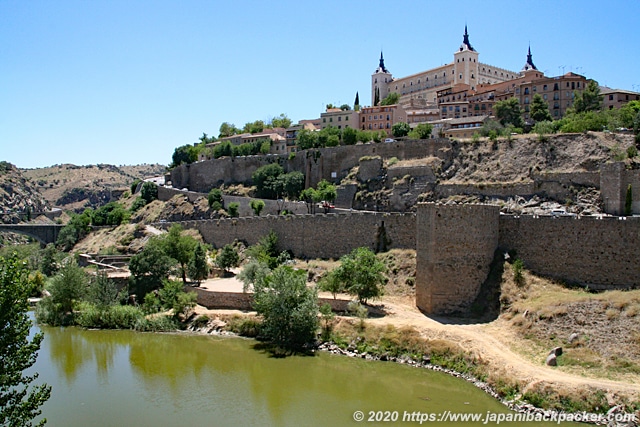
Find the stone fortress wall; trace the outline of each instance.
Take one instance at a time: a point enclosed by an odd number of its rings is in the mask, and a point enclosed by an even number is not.
[[[495,250],[511,252],[523,261],[526,268],[538,274],[592,289],[627,289],[640,287],[640,217],[545,217],[501,215],[497,206],[483,205],[447,205],[426,203],[418,205],[417,214],[395,214],[365,213],[271,216],[183,222],[184,227],[198,229],[206,242],[218,248],[238,240],[252,245],[272,230],[278,235],[282,250],[291,250],[296,257],[335,259],[362,245],[376,251],[395,248],[417,249],[416,305],[427,313],[442,314],[464,311],[475,298],[487,276]]]
[[[273,231],[278,235],[278,240],[281,250],[290,250],[297,258],[310,258],[337,259],[358,247],[364,246],[376,251],[398,248],[415,249],[415,229],[416,225],[415,214],[379,214],[354,212],[345,214],[290,215],[280,216],[243,217],[227,219],[178,222],[185,228],[195,228],[200,232],[206,242],[218,248],[238,240],[250,245],[257,243],[260,238]],[[167,227],[170,223],[158,224]]]
[[[498,208],[491,206],[419,204],[416,214],[361,213],[259,217],[187,222],[184,227],[198,228],[207,242],[220,247],[237,239],[252,245],[272,230],[278,235],[281,246],[302,258],[338,258],[360,245],[376,250],[396,248],[415,248],[417,252],[416,300],[419,308],[432,314],[445,314],[465,310],[472,303],[487,275],[495,250],[513,251],[532,272],[592,289],[640,288],[640,217],[552,217],[514,216],[500,215]],[[451,142],[447,140],[427,140],[346,146],[300,152],[290,159],[285,156],[259,156],[203,162],[176,168],[172,173],[173,186],[204,192],[223,182],[246,182],[257,167],[276,161],[287,171],[298,170],[305,172],[308,185],[314,185],[322,178],[337,182],[348,174],[352,167],[359,164],[364,174],[374,178],[382,163],[376,156],[385,159],[396,157],[401,159],[439,157],[445,162],[450,160]],[[640,171],[626,169],[623,163],[604,164],[598,172],[555,173],[531,173],[531,181],[515,183],[434,185],[434,192],[443,196],[458,194],[474,194],[497,197],[528,196],[539,194],[561,200],[569,195],[572,186],[590,186],[600,189],[605,211],[617,215],[623,214],[627,188],[630,184],[634,194],[632,208],[634,214],[640,213]],[[346,198],[339,204],[349,207]],[[348,193],[355,194],[356,188],[352,186]]]
[[[234,158],[230,157],[177,166],[171,173],[171,181],[174,188],[185,188],[198,192],[207,192],[212,188],[221,184],[244,183],[250,182],[252,173],[261,166],[277,162],[282,166],[285,172],[298,171],[305,173],[307,185],[314,186],[323,179],[333,182],[338,182],[346,176],[354,166],[358,165],[361,158],[379,156],[383,159],[394,157],[401,159],[413,159],[434,156],[445,157],[451,144],[448,139],[430,139],[428,140],[408,140],[389,143],[365,144],[316,149],[297,152],[291,160],[288,155],[247,156]]]

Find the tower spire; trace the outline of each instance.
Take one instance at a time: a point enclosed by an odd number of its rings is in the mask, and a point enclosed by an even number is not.
[[[384,62],[383,53],[381,49],[379,64],[379,65],[376,71],[376,73],[380,73],[381,72],[386,73],[390,72],[386,69]]]
[[[463,37],[463,42],[461,46],[460,47],[460,51],[467,49],[466,50],[474,51],[474,48],[471,46],[467,29],[467,25],[465,23],[465,31]]]
[[[522,70],[523,71],[537,70],[537,68],[534,64],[532,60],[532,57],[530,45],[529,46],[528,51],[526,64],[524,66]]]

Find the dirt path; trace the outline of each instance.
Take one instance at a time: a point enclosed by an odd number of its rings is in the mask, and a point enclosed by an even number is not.
[[[396,326],[411,326],[417,329],[425,338],[434,339],[444,339],[458,344],[462,348],[486,362],[494,369],[506,372],[524,382],[530,387],[541,382],[573,389],[582,389],[586,386],[604,389],[614,393],[622,393],[632,396],[640,397],[640,383],[636,383],[578,376],[545,365],[542,360],[539,364],[534,363],[513,351],[511,345],[517,343],[517,339],[505,323],[499,319],[488,324],[447,324],[426,316],[406,301],[390,298],[383,301],[387,316],[368,321],[375,324],[392,324]]]

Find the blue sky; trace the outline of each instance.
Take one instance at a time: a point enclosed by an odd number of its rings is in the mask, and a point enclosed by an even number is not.
[[[57,0],[0,0],[0,158],[25,168],[65,163],[82,164],[108,163],[112,164],[169,163],[176,146],[197,142],[203,132],[217,136],[220,124],[226,121],[241,127],[252,120],[266,120],[283,112],[294,121],[318,117],[327,103],[352,104],[358,90],[362,105],[370,104],[370,76],[377,66],[381,48],[384,52],[386,66],[397,78],[451,62],[467,23],[471,42],[483,63],[518,71],[524,65],[529,44],[537,67],[551,77],[572,70],[609,87],[640,91],[637,18],[640,14],[639,0],[617,1],[446,1],[273,1]]]

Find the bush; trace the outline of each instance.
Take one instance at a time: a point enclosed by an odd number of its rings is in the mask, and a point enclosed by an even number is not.
[[[235,202],[231,202],[233,203],[229,203],[227,211],[231,217],[238,217],[239,215],[239,211],[238,213],[239,208],[239,204]]]
[[[145,200],[147,204],[150,203],[158,198],[158,187],[154,183],[150,182],[144,182],[141,188],[141,197]]]
[[[513,275],[514,281],[518,286],[523,286],[525,283],[523,272],[524,265],[521,259],[516,259],[513,263],[512,267],[513,271]]]
[[[233,245],[227,244],[222,249],[215,259],[216,266],[226,271],[233,267],[237,267],[239,263],[239,256]]]
[[[256,216],[259,216],[265,205],[264,201],[260,200],[251,200],[250,202],[250,206]]]
[[[280,266],[268,276],[254,284],[254,307],[263,320],[261,331],[265,338],[280,348],[300,349],[306,344],[314,341],[318,324],[318,314],[317,295],[315,289],[306,286],[306,270],[294,270],[289,267]]]
[[[208,194],[208,206],[214,210],[218,210],[224,207],[224,203],[221,189],[215,188],[211,190],[210,190]]]
[[[138,319],[134,326],[135,331],[148,332],[157,332],[172,331],[180,329],[180,325],[178,321],[174,318],[170,316],[158,315],[159,316],[147,317],[149,318],[143,317]]]
[[[133,213],[137,212],[140,209],[146,205],[146,201],[140,196],[138,196],[135,200],[130,208],[130,212]]]
[[[75,319],[77,325],[89,328],[116,329],[133,329],[139,320],[144,317],[143,312],[137,307],[125,305],[115,305],[103,308],[91,303],[85,302],[79,305],[79,312]]]

